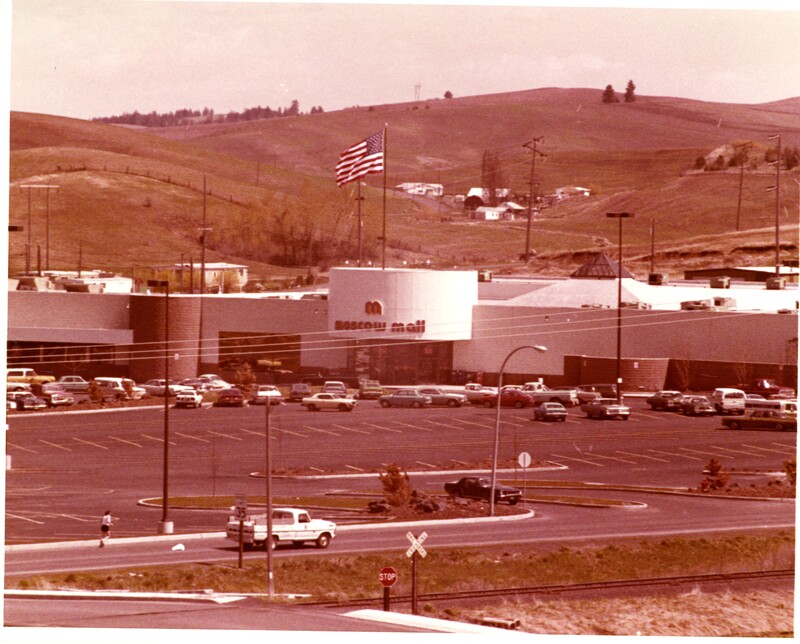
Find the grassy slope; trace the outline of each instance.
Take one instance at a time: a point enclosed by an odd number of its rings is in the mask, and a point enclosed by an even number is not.
[[[388,185],[415,180],[443,182],[449,192],[479,184],[481,157],[485,149],[497,150],[511,186],[526,193],[530,172],[530,153],[521,144],[534,136],[546,135],[541,148],[548,156],[537,160],[536,179],[544,193],[567,184],[593,185],[598,195],[547,209],[533,227],[533,246],[540,254],[532,269],[564,273],[581,262],[582,252],[614,249],[617,231],[603,213],[624,208],[638,216],[625,227],[627,254],[643,257],[637,272],[648,270],[651,219],[655,220],[659,270],[679,274],[682,267],[707,260],[709,246],[720,249],[712,262],[763,263],[774,257],[774,194],[764,190],[775,182],[773,173],[745,175],[741,234],[734,234],[739,182],[738,172],[685,175],[697,157],[724,143],[748,139],[766,145],[768,135],[780,130],[786,145],[796,144],[800,127],[800,99],[755,106],[706,103],[673,98],[641,97],[633,104],[602,105],[595,90],[551,89],[366,108],[232,125],[218,125],[145,131],[40,115],[11,114],[11,223],[27,223],[27,192],[14,185],[49,182],[63,187],[51,197],[51,267],[75,268],[79,243],[83,245],[83,265],[131,272],[131,267],[176,262],[181,254],[198,256],[197,229],[202,218],[202,182],[204,174],[214,197],[207,199],[207,215],[213,229],[208,260],[245,261],[257,271],[279,273],[265,264],[269,253],[254,254],[237,237],[237,230],[269,247],[271,213],[287,210],[318,213],[323,226],[332,219],[327,208],[353,212],[352,191],[336,188],[331,178],[338,153],[359,138],[388,125]],[[478,226],[464,222],[458,212],[418,201],[389,199],[389,261],[429,259],[442,265],[506,264],[525,248],[525,223]],[[363,204],[368,245],[377,248],[383,176],[370,176]],[[782,181],[784,240],[795,245],[783,254],[796,256],[796,173]],[[44,248],[43,197],[33,195],[33,244]],[[23,267],[26,236],[23,232],[10,239],[10,271]],[[763,246],[765,252],[736,256],[739,239],[747,246]],[[685,253],[686,239],[697,240],[698,253],[689,259]],[[352,214],[340,234],[353,235]],[[456,215],[456,223],[441,223],[442,214]],[[682,250],[679,263],[670,263],[676,247]]]

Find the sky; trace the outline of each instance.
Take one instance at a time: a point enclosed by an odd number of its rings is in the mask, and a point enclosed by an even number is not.
[[[211,108],[218,114],[258,106],[287,107],[296,99],[303,113],[318,105],[328,112],[347,107],[440,98],[449,90],[455,97],[550,87],[624,88],[633,79],[637,95],[666,96],[735,103],[758,103],[800,96],[800,12],[777,9],[788,4],[779,0],[756,2],[694,2],[701,9],[664,9],[640,2],[615,2],[616,9],[578,1],[568,8],[552,2],[529,4],[385,4],[178,0],[0,0],[10,6],[9,109],[88,119],[125,113]]]

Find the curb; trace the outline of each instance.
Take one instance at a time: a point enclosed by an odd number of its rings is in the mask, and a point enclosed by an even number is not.
[[[337,532],[393,528],[405,528],[419,526],[466,524],[472,524],[486,522],[521,520],[532,518],[536,515],[532,509],[525,513],[495,517],[479,517],[459,519],[378,523],[343,525],[337,525]],[[113,539],[108,543],[130,544],[160,541],[167,543],[193,540],[226,538],[226,531],[210,533],[193,533],[149,536],[145,537],[125,537]],[[17,552],[61,549],[78,547],[83,548],[98,548],[98,539],[89,540],[6,545],[5,552]]]
[[[177,591],[172,593],[160,592],[92,591],[52,590],[30,590],[4,589],[4,598],[27,599],[71,599],[94,600],[120,599],[146,601],[154,601],[209,602],[219,604],[231,603],[247,598],[246,594],[237,595],[233,594],[216,593],[212,590],[183,592]]]

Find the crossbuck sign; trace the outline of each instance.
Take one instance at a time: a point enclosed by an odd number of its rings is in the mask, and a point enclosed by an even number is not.
[[[422,544],[427,537],[428,536],[426,532],[421,533],[420,537],[415,537],[412,532],[409,531],[406,535],[411,544],[405,555],[410,558],[416,551],[424,558],[427,553]]]

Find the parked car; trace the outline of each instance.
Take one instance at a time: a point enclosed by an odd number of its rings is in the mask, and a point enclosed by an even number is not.
[[[283,395],[276,385],[258,385],[253,393],[252,400],[252,404],[267,404],[268,400],[271,405],[277,405],[284,401]]]
[[[36,384],[32,385],[32,393],[38,397],[44,399],[50,407],[69,406],[75,403],[75,397],[55,383],[46,383],[44,384]]]
[[[580,388],[585,391],[598,393],[600,398],[612,398],[616,399],[617,395],[617,385],[614,383],[601,383],[597,384],[591,384],[581,385]]]
[[[347,396],[348,391],[346,386],[344,382],[338,381],[326,381],[322,387],[321,392],[326,393],[335,393],[339,394],[343,396]]]
[[[552,420],[563,422],[565,422],[567,417],[567,411],[563,404],[555,402],[545,402],[534,408],[534,419],[543,421]]]
[[[289,393],[287,399],[290,402],[301,402],[303,399],[312,395],[312,387],[307,383],[294,383],[291,384]]]
[[[365,400],[370,399],[377,400],[384,392],[383,388],[378,380],[366,379],[360,382],[359,385],[358,397]]]
[[[180,385],[188,387],[194,390],[202,393],[208,391],[213,391],[214,389],[211,383],[207,379],[193,378],[185,379],[178,381]]]
[[[167,386],[167,381],[164,379],[151,379],[137,386],[145,390],[150,396],[154,396],[163,397]],[[181,384],[173,380],[169,380],[169,395],[174,396],[181,391],[192,388],[190,386]]]
[[[227,388],[229,389],[224,389],[218,392],[216,401],[213,406],[235,406],[244,407],[246,403],[244,395],[240,389],[236,388]]]
[[[56,380],[54,384],[56,384],[66,391],[76,393],[87,393],[89,388],[89,381],[85,380],[82,376],[76,375],[65,375]]]
[[[736,388],[718,388],[714,390],[709,398],[712,403],[719,414],[745,414],[745,409],[746,395],[744,391]]]
[[[677,411],[681,409],[681,399],[683,394],[679,391],[671,390],[662,390],[655,393],[655,394],[647,398],[645,402],[654,410]]]
[[[430,396],[423,395],[417,389],[400,389],[388,394],[381,396],[378,400],[379,404],[384,408],[393,407],[408,407],[419,408],[432,406],[432,400]]]
[[[591,401],[602,397],[600,393],[593,389],[588,386],[576,386],[572,387],[569,387],[575,390],[579,403],[577,404],[583,404],[587,403]]]
[[[301,404],[306,407],[309,411],[333,410],[344,411],[352,411],[356,407],[358,400],[342,396],[336,393],[330,393],[320,392],[313,395],[302,400]]]
[[[47,401],[32,394],[31,392],[24,391],[7,392],[7,399],[13,401],[17,410],[21,411],[30,410],[38,410],[47,408]]]
[[[175,404],[175,408],[198,408],[202,405],[203,399],[203,394],[197,390],[191,389],[186,389],[177,393]]]
[[[125,378],[115,377],[97,377],[92,381],[104,390],[104,395],[119,400],[137,400],[142,398],[148,393],[142,388],[137,386],[133,380]]]
[[[230,383],[227,382],[217,374],[203,374],[197,377],[199,379],[206,382],[211,385],[212,390],[216,390],[220,391],[225,389],[232,388]]]
[[[587,418],[607,419],[614,418],[620,418],[627,421],[631,412],[630,408],[623,404],[618,404],[616,399],[606,398],[601,398],[581,406],[581,410],[586,413]]]
[[[451,407],[459,407],[468,403],[468,397],[464,394],[446,391],[435,387],[422,387],[417,390],[422,395],[430,397],[433,405],[445,405]]]
[[[706,396],[690,395],[685,395],[681,401],[680,412],[685,415],[712,415],[716,414],[716,410],[711,402]]]
[[[757,410],[743,417],[731,416],[725,416],[721,419],[722,425],[734,430],[741,429],[773,429],[781,431],[797,431],[797,420],[796,416],[790,416],[784,412],[773,410]]]
[[[500,394],[500,401],[501,407],[513,407],[519,409],[535,405],[533,396],[523,391],[519,388],[514,386],[504,386]],[[495,407],[497,403],[497,394],[486,397],[482,402],[483,406],[489,408]]]

